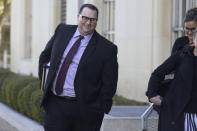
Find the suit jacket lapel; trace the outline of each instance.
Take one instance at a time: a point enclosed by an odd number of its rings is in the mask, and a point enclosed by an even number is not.
[[[57,38],[58,37],[60,38],[56,39],[56,42],[58,46],[56,48],[54,52],[55,59],[52,61],[50,67],[51,65],[51,70],[49,70],[48,76],[51,76],[47,78],[47,83],[46,81],[47,85],[46,83],[47,90],[45,90],[45,94],[47,92],[48,88],[48,86],[51,84],[48,82],[52,82],[52,80],[55,76],[55,74],[61,61],[62,56],[69,42],[76,30],[77,26],[76,26],[66,29],[66,26],[65,29],[61,29],[62,32],[58,34]]]
[[[62,31],[64,31],[61,35],[59,42],[58,40],[59,44],[57,45],[59,45],[56,52],[57,53],[56,56],[57,56],[56,59],[57,57],[56,64],[56,68],[58,66],[61,60],[63,54],[69,42],[74,34],[76,30],[77,26],[73,27],[71,29],[67,30],[66,29]]]
[[[80,69],[85,62],[88,58],[90,55],[91,57],[91,54],[95,51],[96,47],[96,43],[97,45],[96,41],[97,35],[98,35],[96,31],[95,31],[86,48],[82,56],[78,66],[77,73],[81,70]]]

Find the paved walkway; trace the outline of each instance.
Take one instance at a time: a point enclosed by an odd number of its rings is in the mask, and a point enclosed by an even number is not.
[[[110,111],[109,115],[116,117],[140,117],[145,111],[148,107],[149,106],[113,106],[111,111]],[[151,113],[151,116],[158,117],[157,113],[154,111]]]
[[[110,116],[119,117],[140,117],[145,110],[146,110],[148,106],[113,106],[111,112],[109,114]]]
[[[109,114],[110,117],[140,117],[145,110],[146,110],[148,106],[113,106],[111,112]],[[7,122],[1,118],[1,115],[0,117],[0,131],[18,131],[17,129],[13,127]],[[0,106],[3,106],[1,103]],[[156,114],[155,115],[156,117]]]
[[[12,127],[9,123],[4,120],[0,118],[0,131],[18,131],[16,128]]]
[[[17,112],[6,105],[0,102],[0,131],[43,131],[43,129],[41,125],[34,121],[29,118],[26,117]]]

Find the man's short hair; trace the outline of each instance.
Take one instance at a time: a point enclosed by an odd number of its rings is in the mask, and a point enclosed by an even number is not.
[[[95,10],[97,13],[97,19],[98,17],[99,12],[97,7],[92,4],[84,4],[80,7],[79,14],[81,14],[82,10],[86,7],[90,9]]]

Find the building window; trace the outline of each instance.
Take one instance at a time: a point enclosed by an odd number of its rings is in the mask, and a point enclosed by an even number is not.
[[[187,7],[186,5],[187,9],[189,9],[193,7],[197,7],[197,1],[195,0],[187,0]]]
[[[32,54],[32,0],[25,0],[25,33],[24,31],[25,35],[24,33],[25,38],[24,47],[24,58],[31,58]]]
[[[179,37],[183,36],[184,34],[183,25],[183,21],[185,14],[187,10],[193,7],[196,7],[197,5],[197,1],[195,0],[173,0],[173,14],[172,19],[173,17],[172,22],[172,44],[173,44],[175,40]]]
[[[60,20],[61,18],[61,23],[66,23],[66,0],[61,0],[61,15]]]
[[[103,8],[104,9],[103,12],[104,16],[103,17],[103,35],[108,39],[113,42],[114,42],[115,32],[115,0],[104,0],[103,5],[104,3]]]

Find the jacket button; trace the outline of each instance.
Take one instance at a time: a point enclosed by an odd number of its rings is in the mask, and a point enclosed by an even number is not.
[[[170,123],[173,125],[176,123],[173,121]]]

